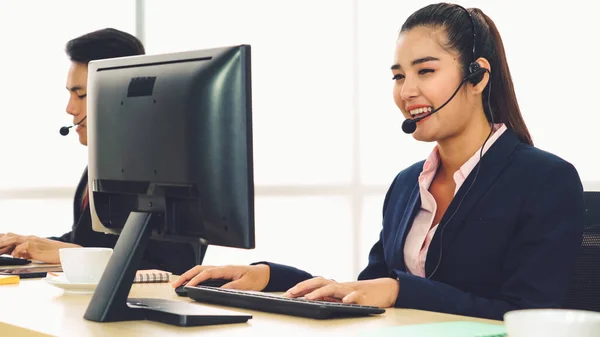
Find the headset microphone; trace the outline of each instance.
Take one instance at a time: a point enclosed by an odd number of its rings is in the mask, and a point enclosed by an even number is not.
[[[70,130],[69,129],[75,126],[77,126],[81,124],[87,117],[86,115],[80,122],[79,120],[79,122],[67,127],[68,126],[65,126],[61,127],[59,132],[60,132],[61,135],[64,136],[68,135]]]
[[[417,122],[430,116],[440,110],[452,100],[465,82],[469,81],[473,84],[477,84],[482,80],[483,76],[482,75],[488,70],[485,68],[481,68],[478,62],[472,62],[469,66],[469,70],[470,74],[463,79],[455,91],[449,99],[443,104],[438,108],[434,109],[429,113],[423,116],[411,119],[406,119],[402,124],[402,131],[408,134],[412,134],[416,129],[416,124]]]

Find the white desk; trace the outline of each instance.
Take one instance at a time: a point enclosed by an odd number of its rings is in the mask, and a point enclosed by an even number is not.
[[[92,295],[66,294],[60,289],[54,287],[40,279],[26,279],[15,285],[0,285],[0,336],[71,336],[75,337],[94,336],[144,336],[148,337],[189,336],[215,337],[228,336],[358,336],[361,332],[383,327],[408,324],[463,320],[497,323],[501,322],[415,310],[397,309],[387,309],[386,313],[378,317],[348,318],[323,321],[233,308],[228,308],[195,303],[208,308],[219,308],[252,314],[253,318],[246,323],[197,327],[179,327],[148,321],[138,321],[107,323],[100,323],[82,319]],[[169,283],[158,284],[134,284],[129,297],[148,297],[173,299],[193,302],[191,299],[177,297]]]

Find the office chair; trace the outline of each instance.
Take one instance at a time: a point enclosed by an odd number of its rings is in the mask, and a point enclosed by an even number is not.
[[[584,197],[585,207],[586,207],[583,238],[578,259],[575,268],[574,273],[571,279],[567,295],[563,304],[563,308],[570,309],[591,310],[600,312],[600,192],[596,191],[584,191]]]

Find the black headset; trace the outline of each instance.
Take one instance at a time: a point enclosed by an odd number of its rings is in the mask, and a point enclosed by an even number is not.
[[[466,77],[468,81],[474,85],[478,83],[483,79],[483,75],[488,71],[486,68],[482,68],[478,62],[476,62],[476,38],[477,36],[475,28],[475,24],[474,19],[469,11],[465,8],[459,5],[455,5],[465,11],[469,17],[471,23],[473,35],[472,52],[472,62],[469,64],[468,69],[469,73]]]

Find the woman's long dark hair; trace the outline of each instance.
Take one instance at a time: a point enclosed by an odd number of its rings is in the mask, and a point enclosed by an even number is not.
[[[468,75],[468,64],[480,57],[487,59],[491,66],[491,93],[490,102],[495,122],[504,124],[515,132],[519,139],[526,144],[533,145],[528,129],[522,117],[516,96],[501,37],[493,21],[478,8],[468,9],[473,18],[476,36],[473,42],[473,30],[470,18],[463,8],[457,5],[446,3],[440,3],[427,6],[413,13],[406,21],[399,32],[403,33],[417,26],[438,27],[442,28],[446,31],[448,39],[444,49],[458,51],[464,74]],[[484,90],[482,97],[486,118],[491,121],[490,108],[487,101],[489,85]],[[475,55],[473,55],[473,43],[475,43]]]

